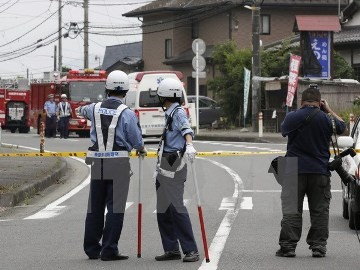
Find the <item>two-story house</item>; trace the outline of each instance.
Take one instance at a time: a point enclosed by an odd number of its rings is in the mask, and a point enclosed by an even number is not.
[[[208,47],[204,55],[207,62],[206,73],[208,78],[200,80],[200,94],[212,96],[206,89],[206,80],[216,75],[216,69],[212,63],[212,54],[214,45],[228,41],[233,40],[237,43],[239,48],[252,47],[252,11],[243,7],[247,4],[251,4],[254,1],[224,0],[174,0],[170,1],[156,0],[148,4],[129,12],[123,15],[129,17],[137,17],[143,22],[143,50],[144,70],[162,70],[166,69],[183,71],[186,79],[188,94],[193,94],[195,90],[194,80],[191,75],[193,70],[191,62],[194,55],[191,48],[192,41],[197,38],[203,39]],[[293,35],[293,26],[296,15],[339,15],[339,2],[342,9],[349,4],[349,0],[270,0],[258,1],[261,9],[260,22],[261,33],[260,38],[263,45],[289,37]]]

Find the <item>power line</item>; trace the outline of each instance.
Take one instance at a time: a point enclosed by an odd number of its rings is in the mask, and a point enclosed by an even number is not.
[[[10,0],[6,2],[1,5],[0,4],[0,8],[12,1],[13,0]]]
[[[1,13],[2,13],[9,9],[19,2],[21,0],[16,0],[15,2],[5,9],[1,11],[0,12]]]
[[[59,9],[53,13],[47,18],[33,28],[22,35],[16,38],[11,41],[4,44],[0,45],[0,47],[3,47],[16,41],[27,35],[43,24],[52,17],[56,14],[57,14],[58,10],[62,9],[63,8],[65,4],[61,6],[60,9]]]
[[[0,53],[0,57],[2,57],[15,53],[22,51],[36,45],[37,47],[38,45],[38,43],[43,42],[50,37],[56,34],[60,31],[60,29],[50,34],[43,38],[39,39],[35,42],[26,46],[17,49],[9,52]]]

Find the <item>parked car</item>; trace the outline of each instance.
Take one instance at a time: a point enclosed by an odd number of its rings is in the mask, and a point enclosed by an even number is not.
[[[217,102],[210,98],[205,96],[199,96],[199,125],[202,126],[210,126],[214,123],[212,122],[218,121],[220,120],[221,112],[222,111],[220,106],[218,106]],[[194,95],[189,95],[187,96],[189,104],[190,103],[194,103],[196,106],[196,96]]]
[[[346,172],[353,176],[354,180],[345,185],[342,181],[342,214],[344,218],[349,220],[349,228],[360,230],[360,163],[360,155],[358,152],[353,158],[349,155],[343,157],[342,161],[342,165]],[[343,136],[339,137],[338,142],[339,147],[345,148],[349,147],[353,147],[356,149],[360,149],[360,118],[358,118],[351,132],[350,136]]]

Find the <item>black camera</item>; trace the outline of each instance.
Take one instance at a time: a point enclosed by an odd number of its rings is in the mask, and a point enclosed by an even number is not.
[[[348,155],[352,156],[353,158],[356,154],[355,150],[353,148],[349,148],[345,150],[339,153],[340,154],[335,156],[333,161],[329,162],[329,170],[332,171],[336,171],[340,177],[343,183],[346,185],[351,182],[355,180],[354,178],[355,177],[351,175],[343,168],[342,163],[342,158]]]

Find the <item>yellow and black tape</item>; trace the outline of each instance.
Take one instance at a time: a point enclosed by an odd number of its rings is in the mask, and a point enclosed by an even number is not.
[[[82,158],[87,156],[87,152],[47,152],[43,153],[35,152],[18,152],[14,153],[0,153],[0,157],[77,157]],[[212,157],[242,156],[263,155],[283,155],[287,152],[283,151],[263,151],[259,152],[253,151],[212,151],[208,152],[197,152],[197,156]],[[157,157],[157,152],[148,152],[146,158],[152,158]],[[129,157],[133,158],[137,156],[135,151],[129,152]],[[360,153],[360,149],[354,150],[358,153]],[[333,150],[330,150],[331,154],[335,154]]]
[[[86,157],[87,152],[48,152],[42,153],[34,152],[30,152],[24,153],[18,152],[16,153],[0,153],[0,157],[81,157]],[[213,152],[197,152],[197,156],[219,156],[217,157],[226,156],[236,156],[257,155],[281,154],[286,153],[282,151],[276,152],[266,152],[232,151],[215,151]],[[157,152],[148,152],[146,157],[149,158],[157,157]],[[136,152],[132,151],[129,155],[131,157],[137,157]]]

